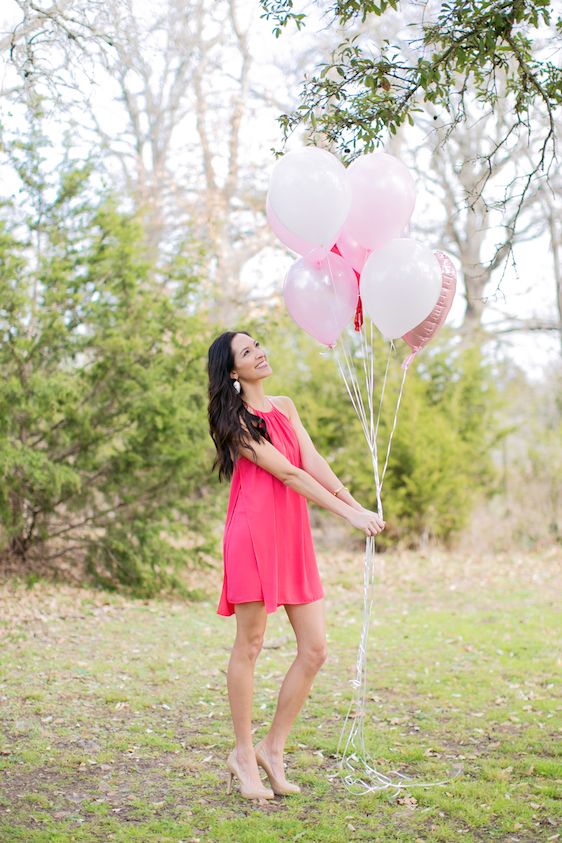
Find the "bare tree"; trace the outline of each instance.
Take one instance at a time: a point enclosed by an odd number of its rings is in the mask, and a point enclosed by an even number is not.
[[[73,91],[73,85],[68,83],[74,67],[80,66],[82,73],[93,71],[99,53],[112,49],[113,40],[109,32],[106,3],[101,0],[60,0],[51,2],[38,0],[7,0],[1,10],[10,17],[7,29],[0,37],[0,55],[14,72],[12,83],[2,90],[2,94],[20,98],[33,107],[45,96],[61,105]]]
[[[555,296],[560,336],[560,350],[562,354],[562,179],[558,171],[551,179],[549,184],[541,183],[538,190],[538,206],[544,215],[552,263],[552,270],[555,289]]]
[[[102,139],[105,159],[117,164],[126,191],[143,214],[149,247],[154,256],[174,242],[184,250],[205,250],[205,272],[215,313],[227,321],[241,310],[244,294],[239,282],[242,264],[273,241],[264,217],[265,193],[263,184],[258,187],[260,167],[266,166],[267,149],[259,162],[241,154],[250,119],[253,61],[247,5],[240,0],[219,0],[211,5],[203,0],[165,0],[148,19],[138,15],[135,0],[111,0],[115,49],[103,57],[105,72],[117,87],[117,95],[124,117],[124,129],[117,134],[116,127],[101,118],[97,102],[90,103],[89,116],[95,135]]]
[[[267,146],[259,156],[248,155],[245,143],[251,131],[250,122],[263,107],[265,94],[254,65],[251,27],[260,10],[243,0],[166,0],[150,8],[137,0],[108,0],[88,5],[84,0],[65,0],[45,10],[30,0],[13,0],[23,17],[8,37],[17,45],[13,58],[24,73],[26,60],[34,69],[26,84],[30,92],[45,98],[57,95],[56,110],[98,154],[98,160],[109,169],[111,183],[121,189],[143,216],[150,256],[158,258],[172,251],[203,256],[208,295],[215,313],[224,319],[234,318],[243,308],[246,295],[239,282],[243,264],[275,240],[265,221],[265,172],[271,160]],[[36,51],[26,56],[30,41]]]
[[[433,119],[419,123],[426,135],[420,137],[419,148],[410,153],[412,167],[417,168],[441,212],[437,225],[439,240],[461,263],[466,299],[463,330],[466,335],[481,331],[484,313],[500,314],[500,318],[487,322],[487,331],[499,334],[517,331],[561,331],[560,318],[520,317],[510,313],[508,308],[495,306],[499,300],[504,300],[503,281],[509,265],[516,271],[514,247],[547,234],[547,218],[541,209],[549,196],[554,203],[554,196],[545,179],[534,181],[533,186],[525,185],[525,203],[521,202],[529,153],[525,139],[513,133],[508,144],[503,142],[509,118],[506,101],[496,107],[495,113],[479,113],[479,102],[474,102],[471,122],[463,128],[446,123],[438,109],[433,110]],[[432,221],[427,228],[418,224],[418,230],[435,235],[436,222]],[[552,227],[556,229],[556,214],[553,212]],[[423,156],[428,147],[432,150],[430,156]]]

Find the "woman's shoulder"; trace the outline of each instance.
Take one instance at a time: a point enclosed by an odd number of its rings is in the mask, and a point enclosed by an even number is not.
[[[290,418],[293,414],[295,410],[295,406],[291,398],[287,396],[281,395],[275,396],[268,396],[269,400],[273,403],[274,406]]]

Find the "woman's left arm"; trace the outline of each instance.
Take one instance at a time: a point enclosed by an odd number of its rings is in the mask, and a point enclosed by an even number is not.
[[[311,438],[303,424],[293,401],[287,396],[281,396],[286,405],[286,410],[298,438],[301,454],[303,469],[325,488],[332,493],[339,489],[337,497],[356,510],[364,510],[363,506],[358,503],[332,470],[323,456],[317,451]]]

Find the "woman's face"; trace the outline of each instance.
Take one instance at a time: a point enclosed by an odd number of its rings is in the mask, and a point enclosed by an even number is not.
[[[231,345],[234,358],[234,367],[231,373],[231,377],[236,378],[243,384],[258,381],[272,374],[272,369],[267,360],[266,355],[259,342],[250,337],[245,334],[240,333],[235,335],[232,340]]]

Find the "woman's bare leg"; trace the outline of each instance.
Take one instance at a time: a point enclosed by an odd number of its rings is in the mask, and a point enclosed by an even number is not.
[[[236,742],[236,754],[238,765],[249,787],[259,787],[261,783],[252,742],[252,710],[254,670],[256,661],[262,646],[267,617],[266,609],[262,602],[236,604],[235,610],[237,626],[236,638],[232,649],[227,672],[227,682],[230,706]]]
[[[280,780],[284,780],[283,753],[286,741],[293,723],[309,693],[315,677],[327,657],[324,610],[324,599],[312,603],[300,605],[286,605],[285,608],[297,639],[297,656],[288,671],[280,689],[276,711],[269,732],[259,744],[261,752],[265,752],[274,773]]]

